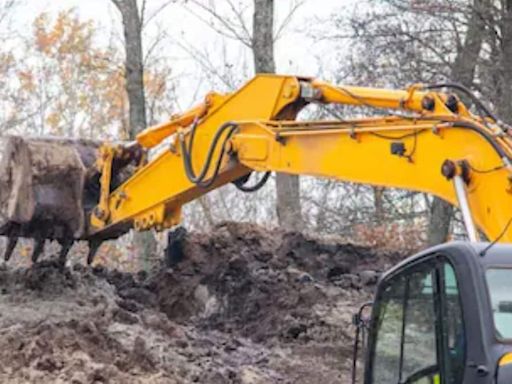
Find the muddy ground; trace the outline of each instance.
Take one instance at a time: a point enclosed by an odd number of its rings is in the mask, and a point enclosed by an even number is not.
[[[61,270],[53,261],[44,261],[30,268],[14,269],[5,265],[0,268],[0,383],[239,383],[248,384],[271,383],[344,383],[349,381],[353,331],[351,317],[359,305],[370,298],[379,273],[403,257],[333,240],[311,238],[296,232],[268,231],[254,225],[225,223],[208,234],[193,233],[185,235],[182,262],[170,268],[164,263],[148,273],[130,274],[98,267],[92,268],[77,265]]]

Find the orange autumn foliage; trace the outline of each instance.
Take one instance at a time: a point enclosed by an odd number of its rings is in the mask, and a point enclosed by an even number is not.
[[[47,13],[43,13],[36,17],[33,23],[33,35],[31,40],[27,42],[27,60],[24,60],[17,72],[19,87],[18,91],[21,104],[36,111],[33,121],[38,134],[42,133],[75,137],[111,138],[122,139],[127,131],[128,102],[125,87],[123,48],[114,44],[107,45],[99,43],[99,35],[94,23],[90,20],[84,21],[77,16],[73,9],[59,13],[54,19]],[[166,94],[171,88],[168,83],[170,68],[159,61],[158,66],[148,65],[144,77],[146,89],[147,103],[153,107],[152,111],[165,116],[171,114],[171,100]]]

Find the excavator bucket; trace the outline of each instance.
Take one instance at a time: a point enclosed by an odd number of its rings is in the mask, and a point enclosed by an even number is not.
[[[38,245],[46,239],[57,240],[66,246],[75,239],[87,239],[89,233],[87,213],[97,202],[98,194],[98,175],[94,166],[99,142],[50,138],[28,138],[16,136],[0,137],[0,234],[9,237],[5,258],[10,257],[7,253],[12,252],[18,237],[35,238]]]

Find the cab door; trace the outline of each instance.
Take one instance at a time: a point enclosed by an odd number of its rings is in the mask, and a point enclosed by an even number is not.
[[[439,255],[434,255],[410,264],[387,277],[380,283],[374,308],[369,345],[369,357],[365,377],[366,384],[457,384],[462,382],[465,353],[465,338],[461,304],[458,289],[458,284],[453,269],[448,260]]]

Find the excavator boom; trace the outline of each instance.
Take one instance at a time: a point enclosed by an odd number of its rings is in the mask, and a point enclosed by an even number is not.
[[[132,177],[111,192],[104,189],[106,199],[97,207],[102,215],[92,217],[92,234],[100,236],[128,223],[139,230],[169,228],[179,223],[182,205],[226,183],[239,181],[253,171],[276,172],[323,177],[387,187],[395,187],[424,192],[438,196],[456,205],[463,199],[470,211],[468,217],[489,239],[512,240],[512,230],[506,226],[512,217],[512,200],[510,193],[512,142],[509,132],[488,115],[474,116],[454,94],[436,92],[416,84],[405,90],[392,90],[336,86],[315,80],[285,76],[259,75],[231,95],[209,94],[202,104],[162,125],[148,129],[137,136],[137,143],[147,150],[168,139],[167,147],[152,161],[140,168]],[[375,117],[332,121],[296,121],[297,114],[306,106],[313,103],[322,105],[337,104],[386,109],[387,114]]]
[[[0,232],[12,238],[32,237],[39,241],[49,238],[65,243],[78,239],[85,239],[97,244],[106,239],[116,238],[132,228],[139,230],[161,230],[175,226],[181,221],[181,206],[212,190],[232,181],[243,190],[243,182],[251,172],[256,171],[310,175],[379,186],[403,188],[433,194],[461,207],[472,238],[477,239],[479,228],[489,239],[512,240],[512,230],[508,224],[512,217],[511,178],[512,139],[506,126],[497,120],[473,94],[456,85],[424,86],[416,84],[404,90],[393,90],[331,85],[314,79],[280,75],[258,75],[238,90],[226,95],[210,93],[201,104],[180,115],[173,116],[170,121],[144,130],[133,143],[92,143],[81,141],[56,141],[50,145],[46,139],[7,138],[2,165],[5,179],[0,184]],[[309,104],[326,105],[348,105],[384,110],[379,116],[329,121],[297,121],[298,114]],[[478,115],[471,114],[455,93],[439,92],[440,87],[465,91],[478,110]],[[147,160],[147,152],[155,150],[161,148],[155,158]],[[62,154],[61,159],[52,164],[56,153]]]

